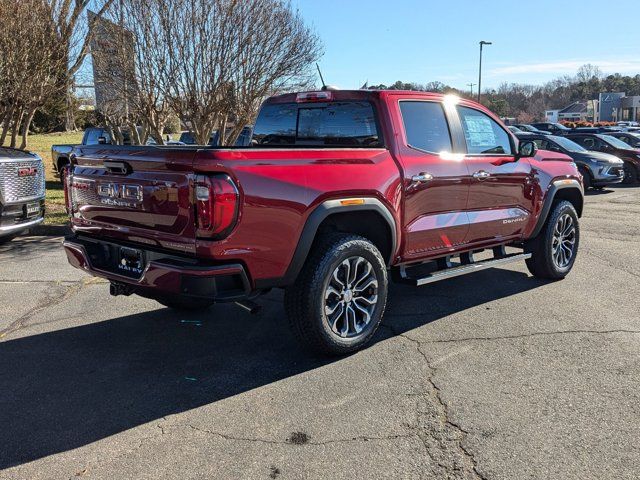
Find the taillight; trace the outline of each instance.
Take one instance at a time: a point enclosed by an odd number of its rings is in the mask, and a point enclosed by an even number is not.
[[[197,175],[195,185],[196,218],[197,236],[218,239],[223,238],[229,234],[237,221],[239,205],[239,192],[229,175],[217,175],[213,176]]]
[[[73,214],[72,196],[71,187],[72,177],[70,173],[71,171],[70,167],[67,165],[62,168],[60,172],[61,180],[63,184],[65,205],[68,214]]]

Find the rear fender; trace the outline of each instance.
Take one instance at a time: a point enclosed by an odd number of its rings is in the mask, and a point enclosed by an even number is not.
[[[397,227],[393,216],[389,209],[379,200],[375,198],[365,198],[362,204],[349,204],[349,199],[339,199],[327,200],[315,208],[309,216],[305,224],[290,264],[284,277],[277,279],[256,280],[256,287],[261,288],[277,287],[291,285],[298,276],[309,254],[319,228],[323,221],[333,214],[340,213],[372,211],[380,215],[388,226],[390,231],[391,243],[390,253],[385,260],[389,267],[393,261],[397,247]]]

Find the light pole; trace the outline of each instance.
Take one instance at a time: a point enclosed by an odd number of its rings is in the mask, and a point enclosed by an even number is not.
[[[470,87],[470,96],[472,99],[473,95],[473,88],[476,84],[474,83],[470,83],[466,85]]]
[[[493,42],[481,41],[479,43],[480,48],[479,69],[478,93],[478,103],[480,103],[481,89],[482,65],[482,56],[483,46],[486,45],[491,45],[492,43]]]

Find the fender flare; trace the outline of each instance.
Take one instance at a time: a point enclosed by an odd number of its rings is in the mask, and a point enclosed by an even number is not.
[[[326,200],[315,208],[308,217],[303,228],[291,261],[284,276],[280,278],[264,279],[256,280],[256,288],[266,288],[286,286],[292,284],[299,274],[307,258],[321,223],[332,214],[359,211],[372,211],[380,214],[387,224],[391,238],[391,250],[386,262],[388,267],[394,258],[397,246],[397,227],[393,216],[389,209],[379,200],[375,198],[357,198],[365,203],[355,204],[342,204],[346,200],[353,200],[353,198],[345,198]]]
[[[534,238],[538,236],[542,229],[550,212],[555,197],[558,191],[565,189],[575,189],[579,191],[581,196],[583,197],[583,189],[581,183],[575,179],[562,179],[553,181],[547,190],[542,208],[535,227],[529,237],[530,238]]]

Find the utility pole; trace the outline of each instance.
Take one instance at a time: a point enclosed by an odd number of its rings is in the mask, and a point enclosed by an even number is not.
[[[470,97],[473,98],[473,88],[476,84],[474,83],[470,83],[466,85],[470,87]]]
[[[477,100],[479,104],[481,100],[481,90],[482,68],[482,58],[483,46],[486,45],[491,45],[492,43],[493,42],[481,41],[479,43],[480,48],[479,67],[479,71],[478,92],[478,98]]]

